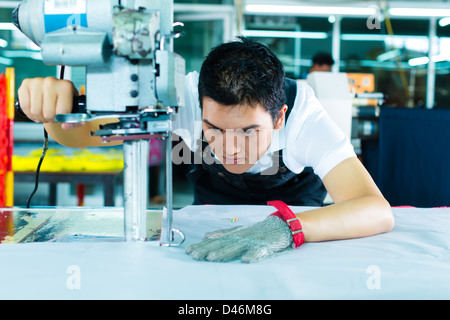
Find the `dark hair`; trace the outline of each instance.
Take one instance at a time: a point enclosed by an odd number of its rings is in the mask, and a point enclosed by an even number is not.
[[[259,103],[269,112],[274,120],[278,119],[280,110],[286,101],[284,68],[280,61],[266,46],[239,36],[237,41],[221,44],[212,50],[206,58],[200,71],[198,89],[201,108],[203,98],[208,97],[221,104],[229,106],[247,104],[253,107]]]
[[[322,52],[318,52],[313,58],[313,64],[324,65],[324,64],[332,66],[334,63],[334,61],[331,55],[327,53]]]

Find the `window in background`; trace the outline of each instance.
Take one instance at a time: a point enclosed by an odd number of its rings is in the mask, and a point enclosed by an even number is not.
[[[409,19],[391,19],[392,35],[386,26],[389,22],[385,21],[380,24],[381,28],[377,30],[371,30],[367,28],[365,19],[343,18],[341,25],[341,72],[372,73],[375,77],[375,91],[384,93],[387,105],[403,107],[425,107],[427,90],[427,63],[420,62],[427,59],[429,47],[429,20]],[[435,107],[450,108],[450,98],[448,94],[448,81],[450,62],[449,57],[444,58],[436,63]],[[447,42],[448,38],[441,32],[437,47],[440,54],[450,51]]]
[[[312,65],[312,57],[319,52],[327,52],[331,54],[331,39],[328,35],[331,33],[332,25],[327,18],[290,17],[282,16],[267,16],[247,15],[245,18],[245,29],[242,34],[266,45],[277,55],[284,65],[287,76],[296,79],[305,78],[308,71]]]
[[[190,2],[190,4],[180,4],[176,2],[174,5],[174,21],[183,23],[184,25],[181,29],[185,34],[174,41],[174,51],[182,56],[186,61],[186,72],[199,71],[204,59],[211,49],[224,42],[232,40],[236,34],[237,22],[234,6],[224,4],[231,1],[222,1],[223,6],[211,3],[207,4],[200,4],[208,1]]]
[[[245,19],[245,27],[244,34],[265,44],[279,56],[285,67],[287,76],[295,78],[304,78],[311,64],[312,58],[318,51],[332,53],[333,47],[334,24],[339,23],[340,37],[338,41],[340,58],[337,71],[352,73],[369,73],[375,75],[375,91],[384,93],[387,105],[403,107],[427,107],[427,85],[429,73],[427,59],[429,47],[430,21],[428,17],[418,19],[406,18],[397,18],[380,21],[379,27],[369,28],[367,18],[345,17],[338,19],[332,16],[328,18],[320,17],[302,17],[290,15],[270,15],[246,14]],[[435,65],[436,69],[435,92],[435,108],[450,108],[450,92],[449,88],[450,76],[450,24],[445,26],[437,26],[437,40]],[[423,59],[420,64],[416,62],[415,58]]]
[[[194,71],[199,72],[204,59],[211,49],[224,41],[223,37],[224,31],[224,22],[220,20],[188,20],[176,15],[175,17],[176,21],[180,21],[184,23],[183,32],[184,30],[184,35],[174,41],[174,51],[186,60],[186,73]]]
[[[399,40],[399,38],[392,39],[388,34],[383,21],[380,25],[382,29],[368,29],[366,25],[366,19],[344,18],[341,23],[341,56],[342,60],[341,69],[342,72],[358,73],[370,73],[375,75],[375,91],[384,93],[386,104],[398,106],[406,106],[409,102],[409,91],[408,86],[410,75],[410,69],[407,64],[407,60],[405,48],[399,47],[393,40]],[[427,32],[427,27],[425,23],[425,28],[419,32],[425,35]],[[396,36],[400,36],[401,32],[395,27],[395,32]],[[400,39],[400,44],[404,44],[404,39]],[[425,101],[423,97],[421,101]]]

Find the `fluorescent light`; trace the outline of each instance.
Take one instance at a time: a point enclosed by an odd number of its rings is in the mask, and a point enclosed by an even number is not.
[[[324,32],[314,32],[292,31],[281,31],[259,30],[245,30],[241,32],[243,36],[252,37],[256,37],[279,38],[293,38],[316,39],[325,39],[329,36]]]
[[[334,15],[351,16],[372,16],[378,13],[375,6],[360,7],[350,6],[314,6],[292,5],[277,5],[255,4],[249,4],[245,6],[245,11],[248,13],[271,14],[302,15],[309,16],[307,15],[324,16]],[[389,9],[389,14],[392,16],[427,17],[450,17],[450,9],[438,8],[402,8],[393,8]]]
[[[417,36],[403,35],[373,34],[342,34],[341,37],[342,40],[355,41],[387,41],[391,39],[396,39],[409,40],[407,39],[417,40],[428,39],[427,36]]]
[[[375,8],[363,7],[345,7],[323,6],[309,6],[287,5],[272,5],[254,4],[246,5],[245,9],[247,13],[256,13],[279,14],[286,14],[309,15],[327,15],[327,16],[335,14],[338,15],[355,15],[368,16],[376,14]]]
[[[40,52],[39,51],[19,50],[4,50],[2,53],[3,56],[7,58],[30,58],[36,60],[42,60],[42,56]]]
[[[420,57],[416,58],[413,58],[408,61],[408,64],[411,66],[415,66],[427,64],[429,62],[429,58],[427,57]]]
[[[3,65],[12,66],[14,63],[15,62],[11,59],[5,58],[0,56],[0,64]]]
[[[15,8],[22,2],[20,1],[13,1],[9,0],[7,1],[0,1],[0,8]]]
[[[12,23],[4,22],[0,22],[0,30],[17,30],[17,27]]]
[[[432,60],[435,62],[440,62],[445,61],[447,60],[447,56],[446,55],[441,53],[442,54],[439,54],[435,56],[432,57]]]
[[[403,69],[406,69],[410,67],[407,62],[387,61],[380,61],[366,60],[362,60],[359,62],[362,67],[368,67],[384,69],[398,69],[399,67]]]
[[[424,56],[425,57],[420,57],[411,59],[407,62],[410,66],[414,66],[423,65],[429,63],[429,58]],[[447,59],[446,55],[443,54],[439,54],[432,57],[432,59],[433,62],[439,62],[446,61]]]
[[[385,39],[390,37],[390,35],[374,34],[342,34],[341,37],[342,40],[355,41],[385,41]]]
[[[1,38],[0,39],[0,47],[5,48],[8,46],[8,42],[5,40]]]
[[[448,25],[450,25],[450,17],[446,17],[439,20],[439,26],[444,27]]]
[[[404,16],[425,17],[441,17],[450,16],[450,9],[432,8],[391,8],[388,13],[392,16]]]
[[[386,61],[395,58],[399,55],[399,51],[397,50],[392,50],[387,52],[386,52],[377,56],[377,61]]]

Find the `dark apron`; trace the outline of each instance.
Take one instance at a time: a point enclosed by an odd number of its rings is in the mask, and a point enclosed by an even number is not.
[[[202,140],[202,164],[198,164],[186,175],[193,184],[194,188],[194,205],[207,204],[244,204],[263,205],[272,200],[280,200],[290,205],[307,206],[322,206],[326,195],[326,190],[321,180],[313,171],[312,167],[307,167],[299,174],[292,173],[285,165],[283,161],[282,150],[274,153],[273,158],[273,167],[269,168],[270,172],[266,172],[254,174],[249,173],[235,174],[229,172],[219,163],[207,164],[203,159],[203,153],[210,151],[208,143]],[[297,91],[296,82],[290,79],[286,79],[286,93],[288,110],[286,114],[287,119],[293,107]]]

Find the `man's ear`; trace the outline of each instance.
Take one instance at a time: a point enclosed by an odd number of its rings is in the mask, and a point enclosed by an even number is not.
[[[285,115],[288,109],[288,107],[286,104],[282,106],[279,112],[279,116],[276,122],[275,123],[274,129],[276,130],[280,130],[283,126],[284,125]]]

